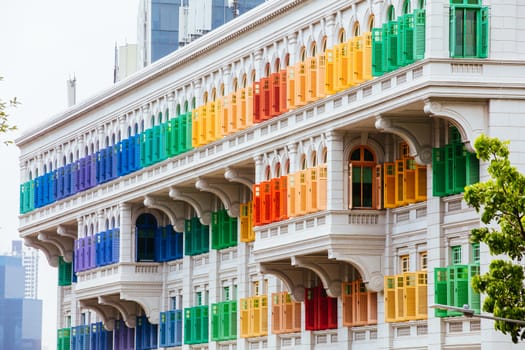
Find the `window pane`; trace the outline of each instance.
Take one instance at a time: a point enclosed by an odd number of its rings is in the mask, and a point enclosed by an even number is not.
[[[456,9],[455,12],[456,27],[455,30],[455,52],[456,56],[464,56],[463,45],[463,38],[464,34],[463,21],[464,10],[462,9]]]
[[[364,149],[364,161],[374,161],[374,157],[372,153],[372,152],[368,151],[370,150]]]
[[[360,159],[360,149],[357,149],[353,151],[351,155],[350,159],[353,160],[359,161]]]
[[[477,35],[476,31],[477,21],[477,15],[478,9],[466,9],[465,28],[465,33],[464,38],[465,44],[464,49],[465,47],[465,56],[472,57],[477,56],[476,49]]]
[[[363,169],[363,177],[362,192],[363,190],[362,197],[362,207],[372,207],[373,188],[372,179],[372,168],[368,167],[364,168]]]

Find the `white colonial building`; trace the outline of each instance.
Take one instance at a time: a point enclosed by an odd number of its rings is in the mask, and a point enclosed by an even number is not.
[[[44,251],[49,263],[59,269],[58,349],[145,349],[168,348],[197,349],[519,349],[507,337],[494,331],[492,322],[428,308],[435,303],[470,307],[480,312],[480,296],[469,287],[473,275],[486,271],[491,258],[486,247],[469,243],[470,230],[480,225],[479,215],[462,200],[464,186],[486,178],[486,165],[476,159],[472,144],[481,133],[510,140],[511,161],[523,170],[525,166],[525,3],[521,0],[270,0],[87,100],[72,107],[19,138],[21,173],[20,234],[26,244]]]

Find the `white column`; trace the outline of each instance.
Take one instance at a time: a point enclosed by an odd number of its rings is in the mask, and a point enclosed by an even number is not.
[[[130,204],[126,203],[119,203],[120,217],[120,250],[119,252],[120,256],[119,261],[122,263],[129,263],[134,261],[135,242],[134,225],[131,221],[131,208]]]
[[[327,210],[341,210],[345,209],[344,202],[344,170],[345,162],[343,158],[344,156],[343,134],[335,131],[331,131],[326,134],[327,157]]]

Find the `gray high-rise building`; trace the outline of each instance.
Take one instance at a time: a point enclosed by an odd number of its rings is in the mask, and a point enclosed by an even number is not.
[[[5,255],[0,257],[0,349],[38,350],[41,349],[42,315],[42,300],[24,298],[24,279],[25,274],[21,256],[11,256]]]
[[[143,67],[150,64],[218,27],[264,2],[264,0],[141,0],[139,11],[139,28],[138,32],[139,64]]]
[[[38,264],[39,266],[38,252],[36,249],[28,247],[23,246],[22,241],[16,240],[18,241],[12,241],[12,255],[22,258],[22,263],[24,270],[24,297],[30,299],[38,299]]]

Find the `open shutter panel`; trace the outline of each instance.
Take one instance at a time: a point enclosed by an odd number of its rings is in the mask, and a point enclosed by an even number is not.
[[[363,80],[363,64],[364,42],[364,36],[358,36],[351,39],[349,43],[349,47],[351,50],[351,59],[350,63],[352,68],[350,74],[351,79],[354,84],[360,84]]]
[[[379,211],[382,207],[382,179],[381,168],[382,168],[380,164],[377,164],[375,168],[375,179],[374,190],[374,200],[373,198],[374,203],[373,207]]]
[[[388,28],[388,23],[384,23],[381,28],[382,32],[382,59],[381,57],[382,68],[381,68],[383,73],[389,72],[389,63],[388,58],[389,60],[390,37]]]
[[[372,45],[371,60],[372,76],[380,76],[384,73],[383,69],[382,58],[382,52],[383,48],[382,36],[383,32],[381,28],[373,28],[372,31]]]
[[[409,63],[406,62],[406,41],[407,31],[406,24],[407,26],[406,17],[409,15],[407,14],[399,16],[397,19],[398,27],[398,32],[397,53],[396,55],[398,59],[398,63],[401,67]]]
[[[281,333],[282,325],[282,321],[281,323],[283,310],[281,302],[281,293],[273,293],[272,296],[272,311],[271,315],[272,319],[272,333],[277,334]]]
[[[414,60],[419,60],[424,59],[425,53],[425,42],[426,20],[426,14],[425,10],[416,9],[414,12],[414,21],[415,21],[414,25],[413,48],[413,56]]]
[[[342,292],[343,314],[343,326],[354,326],[354,303],[353,282],[342,282]]]
[[[405,203],[414,203],[416,200],[416,170],[417,166],[414,159],[410,157],[406,157],[408,158],[404,158],[404,185],[403,194]]]
[[[324,164],[319,166],[318,171],[318,204],[319,210],[326,210],[327,206],[327,176],[328,178],[327,170],[327,166],[328,165]]]
[[[434,300],[436,304],[448,305],[448,299],[447,294],[448,286],[447,288],[448,282],[448,268],[435,268],[434,273]],[[447,310],[435,309],[435,317],[447,317]]]
[[[395,282],[396,283],[395,290],[395,299],[396,321],[402,321],[406,320],[405,307],[405,295],[404,291],[405,287],[405,279],[403,275],[395,275]]]
[[[427,197],[427,169],[426,165],[416,165],[416,179],[415,177],[416,185],[415,183],[416,189],[416,201],[425,201]]]
[[[471,285],[472,283],[472,278],[480,274],[480,265],[476,264],[469,265],[468,287],[469,291],[468,300],[469,308],[475,310],[475,312],[479,314],[481,310],[480,295],[479,293],[475,292]]]
[[[364,47],[363,47],[362,70],[362,81],[372,80],[372,57],[373,53],[372,46],[373,48],[372,36],[372,32],[367,32],[363,34],[363,41]]]
[[[470,151],[467,155],[466,166],[466,185],[471,185],[476,183],[479,182],[479,160],[476,155],[475,153],[470,153]]]
[[[349,209],[352,209],[353,207],[353,198],[352,187],[353,189],[352,178],[353,168],[351,163],[349,164],[348,179],[348,203]]]
[[[414,62],[414,54],[415,50],[414,48],[415,40],[414,42],[415,24],[415,14],[406,14],[404,19],[405,27],[405,32],[403,44],[403,57],[404,65],[410,64]]]
[[[395,189],[396,196],[395,194],[396,200],[396,206],[401,206],[405,204],[406,204],[406,202],[404,196],[404,189],[405,185],[404,180],[405,179],[404,172],[404,160],[396,160],[395,163],[395,185],[396,191]]]
[[[453,5],[451,5],[450,9],[450,13],[449,24],[450,22],[449,31],[449,45],[450,57],[453,58],[461,54],[458,52],[456,52],[456,7]]]
[[[388,35],[387,44],[388,48],[387,53],[387,71],[393,71],[399,67],[398,59],[399,61],[398,54],[398,39],[399,35],[398,28],[398,21],[389,21],[388,24]]]
[[[480,18],[479,25],[480,27],[478,33],[479,40],[478,57],[481,58],[488,58],[489,40],[489,16],[488,7],[483,7],[480,11]]]
[[[385,322],[396,322],[395,301],[395,280],[396,276],[384,276],[384,301],[385,307],[384,305]]]
[[[454,168],[453,179],[453,193],[460,193],[464,192],[464,188],[466,184],[467,158],[468,152],[462,144],[453,144],[453,164]]]
[[[403,315],[406,320],[414,320],[416,317],[416,303],[417,281],[417,277],[416,273],[412,272],[404,272],[403,275],[404,284],[403,293]]]
[[[417,274],[416,300],[416,319],[427,319],[427,303],[428,305],[427,298],[427,272],[425,271],[415,273]]]
[[[432,153],[432,168],[433,174],[432,178],[433,184],[433,196],[444,196],[446,193],[445,184],[446,180],[445,175],[445,148],[433,148]]]

